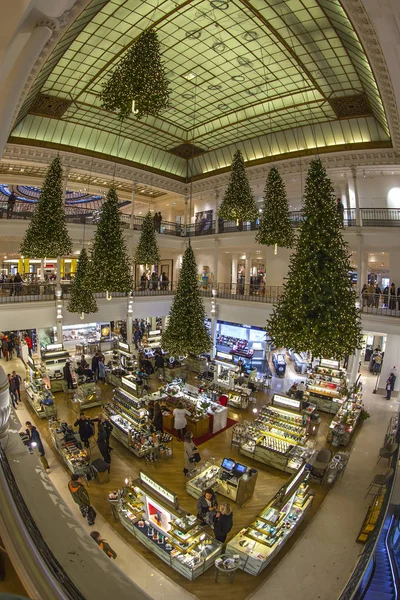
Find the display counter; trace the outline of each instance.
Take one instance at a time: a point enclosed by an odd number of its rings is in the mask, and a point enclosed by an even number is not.
[[[334,446],[347,446],[350,442],[358,424],[359,424],[362,411],[362,407],[360,398],[353,398],[355,399],[345,401],[340,407],[336,415],[331,422],[328,433],[327,440],[329,442]]]
[[[233,389],[228,391],[228,405],[234,408],[239,409],[247,409],[249,402],[249,397],[251,396],[252,390],[246,386],[235,385]]]
[[[52,392],[63,391],[63,370],[66,363],[69,358],[69,353],[63,348],[62,344],[53,344],[47,346],[45,350],[41,352],[42,370],[49,378]]]
[[[298,468],[299,458],[303,452],[294,452],[295,447],[304,448],[304,456],[307,456],[308,421],[306,415],[272,406],[264,406],[254,422],[243,421],[234,426],[232,434],[232,444],[238,447],[241,454],[270,466],[286,472],[293,472]]]
[[[307,356],[307,353],[303,352],[298,353],[291,350],[289,350],[289,357],[293,362],[296,373],[303,374],[307,372],[309,365],[309,360]]]
[[[27,357],[27,379],[25,383],[25,387],[26,397],[29,403],[39,418],[48,418],[52,416],[56,416],[57,411],[53,396],[49,388],[50,386],[50,381],[47,376],[42,376],[39,361],[31,357]]]
[[[202,495],[207,488],[211,488],[216,492],[228,498],[234,502],[239,506],[243,506],[253,495],[257,479],[258,473],[256,469],[252,469],[232,459],[226,458],[218,465],[207,462],[196,470],[196,474],[188,479],[186,485],[186,491],[191,495],[197,499]]]
[[[79,435],[74,431],[72,427],[55,419],[49,420],[49,428],[50,434],[53,444],[67,467],[71,473],[82,475],[86,477],[90,474],[90,458],[88,450],[83,448]]]
[[[119,496],[117,511],[121,522],[130,533],[162,560],[189,580],[195,579],[213,565],[216,558],[221,554],[222,544],[206,533],[195,516],[189,514],[179,506],[177,495],[172,492],[141,471],[136,481],[125,480],[126,486]]]
[[[320,364],[313,369],[310,375],[306,385],[307,390],[304,396],[304,400],[315,403],[319,411],[326,412],[330,414],[336,414],[340,406],[344,401],[342,395],[343,387],[345,383],[346,371],[339,366],[339,362],[329,359],[321,359]]]
[[[239,556],[240,563],[239,568],[252,575],[257,575],[261,573],[282,548],[288,540],[295,532],[312,503],[313,497],[307,484],[309,473],[304,466],[299,469],[279,491],[249,527],[243,529],[232,539],[228,542],[225,552],[232,556]]]
[[[79,413],[87,409],[98,406],[102,406],[101,391],[100,387],[93,382],[81,384],[76,390],[72,399],[72,407],[75,412]]]
[[[219,385],[229,389],[233,388],[234,384],[234,378],[238,375],[239,371],[239,367],[235,364],[233,360],[233,356],[228,353],[221,352],[217,352],[216,357],[214,361],[215,368],[214,373],[214,382]]]

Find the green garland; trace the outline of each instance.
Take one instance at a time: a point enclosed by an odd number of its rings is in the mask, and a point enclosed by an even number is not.
[[[87,277],[89,269],[89,260],[87,252],[85,248],[83,248],[80,253],[78,260],[77,269],[71,286],[69,302],[67,306],[67,310],[72,313],[87,314],[98,312],[98,308],[96,300],[88,284]]]
[[[149,211],[143,220],[141,233],[138,245],[135,252],[134,261],[136,264],[143,265],[158,265],[161,259],[155,232],[154,224],[154,220],[151,212]]]
[[[285,185],[276,167],[272,167],[269,171],[264,192],[264,201],[259,228],[256,234],[256,241],[260,244],[271,246],[275,245],[284,248],[292,248],[295,240],[294,228],[290,220],[288,202],[286,192]]]
[[[95,233],[92,251],[91,264],[88,275],[88,283],[93,292],[128,292],[132,290],[131,264],[128,255],[120,217],[118,198],[115,188],[111,187],[108,192],[106,199],[101,209],[100,218]]]
[[[20,249],[20,253],[27,258],[44,258],[48,257],[57,258],[61,256],[69,255],[72,251],[72,242],[67,228],[64,203],[62,179],[62,170],[60,158],[56,157],[49,167],[44,181],[42,190],[31,221],[25,233]]]
[[[356,293],[351,283],[349,252],[347,245],[344,241],[340,221],[336,207],[333,187],[320,160],[312,160],[306,183],[304,209],[304,220],[300,227],[300,234],[295,245],[295,251],[291,258],[287,281],[284,285],[284,291],[267,323],[267,331],[276,346],[292,348],[298,351],[310,350],[314,356],[341,359],[354,353],[356,349],[361,347],[361,325],[359,311],[356,306]]]
[[[237,150],[234,155],[230,179],[222,201],[218,211],[218,216],[226,220],[255,221],[258,216],[258,212],[255,201],[245,169],[243,156],[240,150]]]
[[[100,94],[100,98],[102,102],[102,107],[109,111],[117,111],[119,120],[123,121],[132,114],[132,101],[135,100],[135,105],[138,112],[135,116],[139,119],[147,115],[157,116],[161,112],[169,107],[169,85],[161,59],[160,45],[157,34],[153,28],[143,32],[121,60],[104,85]]]
[[[175,296],[170,310],[167,328],[163,333],[161,343],[163,348],[175,356],[193,354],[197,355],[209,351],[212,345],[212,341],[208,333],[205,323],[206,314],[203,299],[201,295],[197,275],[197,266],[193,250],[189,242],[183,257],[181,271]]]

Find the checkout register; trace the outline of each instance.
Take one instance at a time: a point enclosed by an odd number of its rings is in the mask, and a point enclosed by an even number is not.
[[[218,493],[231,499],[240,506],[246,503],[253,495],[258,474],[257,470],[253,468],[249,468],[245,465],[241,464],[230,458],[224,458],[221,465],[219,477]]]

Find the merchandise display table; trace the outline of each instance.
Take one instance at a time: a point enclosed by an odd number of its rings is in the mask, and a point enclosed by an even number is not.
[[[226,547],[226,553],[230,556],[239,556],[239,568],[252,575],[257,575],[261,573],[282,548],[298,527],[312,503],[313,497],[307,484],[309,474],[304,465],[294,474],[260,513],[256,520],[248,527],[243,529],[233,538],[229,541]]]
[[[303,399],[316,404],[318,411],[326,412],[330,414],[336,414],[341,405],[345,401],[342,397],[342,387],[345,382],[346,371],[340,368],[338,362],[328,359],[321,359],[320,364],[314,368],[310,375],[306,385],[307,389]]]
[[[90,473],[90,457],[87,449],[83,448],[79,435],[75,432],[71,426],[67,426],[56,419],[49,420],[49,429],[51,438],[54,446],[63,460],[70,472],[87,477]]]
[[[362,411],[362,406],[359,398],[355,398],[344,402],[331,422],[327,437],[327,441],[331,443],[334,446],[348,446],[359,423]]]
[[[89,383],[85,383],[81,385],[76,389],[73,397],[71,398],[73,410],[78,413],[90,408],[102,405],[101,394],[101,388],[93,382]]]

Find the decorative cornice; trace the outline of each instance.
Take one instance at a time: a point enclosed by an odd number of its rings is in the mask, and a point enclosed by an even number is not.
[[[394,149],[400,153],[400,121],[399,112],[388,67],[376,33],[368,14],[361,0],[340,0],[342,7],[346,13],[359,37],[376,79],[386,114]]]

